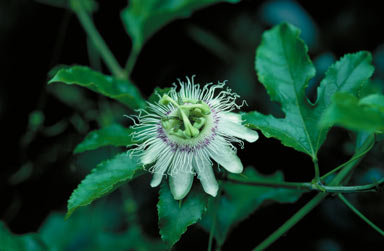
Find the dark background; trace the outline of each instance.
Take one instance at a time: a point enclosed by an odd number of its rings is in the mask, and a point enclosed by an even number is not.
[[[11,231],[19,234],[37,231],[51,211],[64,212],[69,195],[88,171],[101,159],[98,152],[91,156],[75,156],[71,152],[89,130],[98,128],[102,123],[93,112],[103,109],[103,104],[113,103],[87,91],[80,91],[88,101],[80,104],[64,102],[46,84],[49,70],[59,64],[71,64],[89,65],[86,37],[74,14],[67,10],[53,7],[26,0],[0,0],[0,112],[3,146],[0,171],[0,219],[6,222]],[[257,109],[263,112],[279,115],[279,106],[270,102],[254,71],[254,55],[262,32],[277,22],[296,20],[309,47],[309,52],[319,70],[318,79],[323,75],[322,69],[346,53],[367,50],[373,52],[376,71],[374,78],[380,83],[383,75],[383,64],[384,20],[380,1],[243,1],[238,4],[218,4],[195,12],[191,18],[175,21],[163,28],[146,43],[133,70],[132,78],[145,96],[149,96],[155,86],[166,87],[179,78],[196,74],[196,80],[201,83],[228,79],[232,88],[248,101],[247,110]],[[329,198],[283,237],[272,246],[270,250],[375,250],[384,244],[382,237],[354,215],[336,199]],[[311,160],[304,155],[282,146],[277,140],[261,138],[256,144],[248,144],[239,154],[245,165],[253,165],[259,171],[267,174],[282,169],[288,181],[308,181],[313,177]],[[292,205],[269,205],[256,212],[246,221],[235,228],[224,246],[224,250],[249,250],[258,244],[308,201],[313,194],[308,194]],[[95,24],[122,66],[130,52],[131,43],[120,21],[119,12],[126,6],[127,1],[99,1],[99,11],[94,14]],[[323,173],[348,159],[351,153],[350,133],[341,129],[333,129],[319,156]],[[349,198],[378,225],[384,227],[382,195],[365,194]],[[148,209],[143,209],[142,217],[154,217],[150,220],[141,220],[145,230],[151,236],[157,236],[156,215],[156,190],[149,190],[149,198],[142,199],[140,193],[134,196]],[[176,246],[177,250],[207,249],[208,235],[198,227],[191,227]],[[365,171],[372,167],[378,172],[384,168],[379,159],[382,149],[375,149],[368,159],[362,163],[362,170],[357,177],[363,177]],[[196,31],[207,31],[227,47],[227,51],[215,51]],[[44,115],[44,122],[37,128],[32,127],[29,114],[34,111],[41,111]],[[117,149],[104,149],[104,157],[113,154]],[[86,124],[71,121],[78,116],[83,117]],[[300,9],[285,8],[286,2],[289,2]],[[105,66],[99,66],[104,73],[109,74]]]

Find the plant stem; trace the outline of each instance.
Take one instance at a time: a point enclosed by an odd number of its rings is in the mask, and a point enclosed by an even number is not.
[[[384,236],[384,231],[382,230],[366,217],[351,204],[342,194],[338,194],[339,199],[347,206],[356,214],[364,221],[370,226],[383,236]]]
[[[320,186],[326,190],[326,192],[340,193],[344,193],[363,192],[375,192],[382,191],[382,187],[384,183],[384,177],[377,182],[369,184],[364,185],[352,186]]]
[[[137,52],[140,51],[133,46],[132,47],[131,52],[126,63],[125,68],[126,72],[129,77],[132,71],[136,61],[139,53]]]
[[[226,180],[225,181],[238,184],[254,186],[275,187],[288,188],[292,189],[307,190],[313,190],[312,185],[311,183],[305,182],[289,182],[279,181],[263,180],[259,180],[247,181],[230,178],[226,178]]]
[[[346,165],[355,160],[359,158],[364,155],[371,150],[374,145],[374,141],[372,141],[371,145],[364,151],[361,153],[357,155],[354,155],[351,159],[335,168],[329,172],[319,178],[322,180],[323,180],[330,175],[338,171]]]
[[[378,181],[374,183],[364,185],[352,186],[338,186],[334,185],[330,186],[326,186],[321,184],[314,184],[306,182],[301,183],[301,182],[267,181],[269,180],[250,181],[246,181],[229,178],[225,179],[228,182],[245,185],[256,186],[275,187],[279,187],[291,189],[296,189],[303,190],[324,192],[331,193],[344,193],[367,192],[375,192],[382,191],[381,185],[384,185],[384,177]]]
[[[220,186],[221,188],[221,182],[219,182],[219,188],[218,195],[214,200],[214,205],[215,209],[213,212],[212,223],[209,236],[208,249],[208,251],[212,251],[213,241],[216,224],[216,220],[217,214],[218,209],[221,197],[221,191]]]
[[[94,44],[97,49],[99,50],[100,54],[111,73],[115,76],[119,78],[126,78],[126,74],[119,64],[106,44],[104,40],[100,34],[97,30],[90,16],[86,11],[83,6],[82,1],[72,0],[71,5],[77,16],[81,24],[88,36]]]
[[[315,183],[319,183],[320,185],[320,172],[317,158],[315,158],[313,159],[314,167],[315,174],[314,181]]]
[[[269,236],[260,244],[254,250],[263,250],[268,247],[289,230],[306,215],[320,203],[324,199],[327,197],[328,193],[321,193],[318,194],[298,211],[298,212],[289,219],[279,228]],[[352,157],[353,161],[349,161],[349,162],[336,176],[329,184],[333,186],[341,184],[345,178],[358,164],[364,155],[361,155],[361,152],[367,152],[366,150],[371,148],[371,146],[374,142],[374,135],[368,135],[365,139],[363,144],[357,147],[356,154]],[[355,156],[360,156],[359,158],[355,158]]]
[[[270,246],[273,243],[278,239],[286,232],[290,229],[299,221],[313,209],[328,195],[326,193],[322,193],[317,195],[311,200],[294,215],[267,238],[254,249],[254,251],[263,250]]]

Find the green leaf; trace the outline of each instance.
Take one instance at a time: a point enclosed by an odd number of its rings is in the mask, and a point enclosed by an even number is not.
[[[181,0],[177,1],[169,0],[148,0],[144,1],[140,0],[133,0],[129,2],[128,7],[123,10],[121,14],[121,17],[126,29],[132,40],[133,46],[133,51],[139,52],[143,45],[153,34],[172,21],[176,19],[189,17],[195,10],[206,7],[209,5],[220,2],[227,2],[236,3],[241,0],[202,0],[198,1],[194,0]]]
[[[208,210],[201,223],[202,227],[209,232],[214,221],[215,227],[214,235],[219,244],[223,244],[230,230],[239,223],[248,217],[261,206],[267,202],[292,203],[296,202],[303,193],[303,191],[293,189],[269,187],[257,186],[253,186],[226,182],[221,184],[224,192],[219,201],[213,200],[209,203]],[[260,175],[254,168],[246,168],[243,175],[230,174],[229,177],[237,180],[250,182],[263,180],[274,181],[284,181],[283,173],[279,171],[269,176]]]
[[[56,82],[61,82],[70,85],[75,84],[84,87],[113,99],[117,100],[131,108],[135,109],[138,108],[144,108],[146,104],[139,91],[132,83],[126,80],[118,79],[93,70],[85,66],[63,66],[54,69],[52,72],[53,77],[49,80],[48,84]]]
[[[359,99],[352,95],[347,93],[336,93],[332,99],[332,103],[325,113],[322,122],[325,126],[336,124],[352,130],[358,130],[370,132],[383,132],[384,128],[384,95],[375,94]]]
[[[44,244],[40,239],[37,234],[31,234],[17,235],[10,232],[7,228],[4,223],[0,221],[0,250],[11,251],[15,250],[16,251],[35,251],[46,250],[46,248]]]
[[[140,166],[138,161],[135,157],[131,157],[129,153],[124,153],[117,155],[112,159],[102,162],[88,175],[84,179],[73,192],[68,202],[68,209],[66,217],[67,218],[79,207],[88,205],[93,201],[112,191],[122,184],[122,183],[132,179],[139,170],[142,170],[142,166]]]
[[[255,111],[242,116],[250,127],[260,129],[266,137],[273,137],[279,139],[284,145],[305,153],[312,157],[312,159],[317,159],[317,152],[324,141],[329,128],[321,127],[319,121],[326,108],[330,105],[332,96],[339,91],[356,94],[373,73],[373,67],[371,63],[371,55],[367,52],[360,52],[346,55],[329,68],[324,79],[318,89],[318,97],[316,103],[312,104],[304,94],[309,81],[315,74],[315,69],[307,53],[307,47],[299,37],[300,31],[292,25],[284,23],[273,28],[263,34],[262,41],[256,53],[256,68],[260,82],[264,85],[271,99],[280,103],[285,116],[284,118],[276,118],[271,115],[264,115]]]
[[[130,128],[126,128],[118,124],[113,124],[109,126],[91,132],[85,137],[83,141],[76,146],[74,153],[80,153],[86,151],[93,150],[101,147],[110,145],[118,147],[121,146],[128,146],[134,143],[131,134],[134,131]]]
[[[206,210],[208,200],[208,196],[201,188],[201,186],[193,186],[187,197],[181,201],[174,200],[167,183],[163,182],[163,183],[159,192],[159,201],[157,205],[159,221],[159,226],[161,238],[170,246],[173,246],[180,238],[182,234],[186,232],[188,226],[194,224],[201,219],[203,214]]]
[[[369,107],[369,108],[380,112],[384,112],[384,95],[376,93],[377,94],[372,94],[364,97],[360,99],[359,104],[362,105]]]

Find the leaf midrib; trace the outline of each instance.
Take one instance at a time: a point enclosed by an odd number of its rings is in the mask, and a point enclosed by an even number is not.
[[[316,158],[316,154],[313,147],[313,144],[308,132],[307,126],[304,120],[298,98],[298,94],[296,89],[296,85],[293,85],[293,87],[295,95],[295,102],[298,109],[301,121],[303,125],[305,134],[309,143],[311,152],[307,152],[310,156],[311,154],[312,159],[314,159]],[[280,39],[280,42],[283,50],[284,56],[284,58],[288,67],[289,74],[291,79],[293,83],[296,83],[296,81],[294,81],[293,74],[291,69],[291,65],[288,63],[287,58],[288,58],[286,48],[282,39]],[[296,37],[297,42],[300,42],[300,40]]]

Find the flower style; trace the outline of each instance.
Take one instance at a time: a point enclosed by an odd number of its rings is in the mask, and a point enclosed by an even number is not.
[[[132,150],[132,153],[138,155],[142,165],[154,174],[150,186],[155,187],[160,184],[164,175],[169,174],[170,189],[175,200],[183,199],[190,190],[196,173],[206,193],[216,197],[218,190],[218,185],[212,167],[212,159],[231,173],[241,173],[244,167],[236,154],[236,149],[230,142],[238,142],[243,148],[242,138],[252,143],[258,139],[258,133],[242,125],[241,115],[230,112],[243,106],[234,103],[239,96],[228,88],[224,90],[225,82],[215,84],[206,84],[202,89],[199,84],[194,84],[194,78],[187,78],[187,82],[179,81],[180,87],[178,91],[176,85],[166,94],[161,97],[159,103],[148,103],[147,110],[139,110],[139,115],[135,116],[138,120],[133,127],[133,139],[142,143]]]

